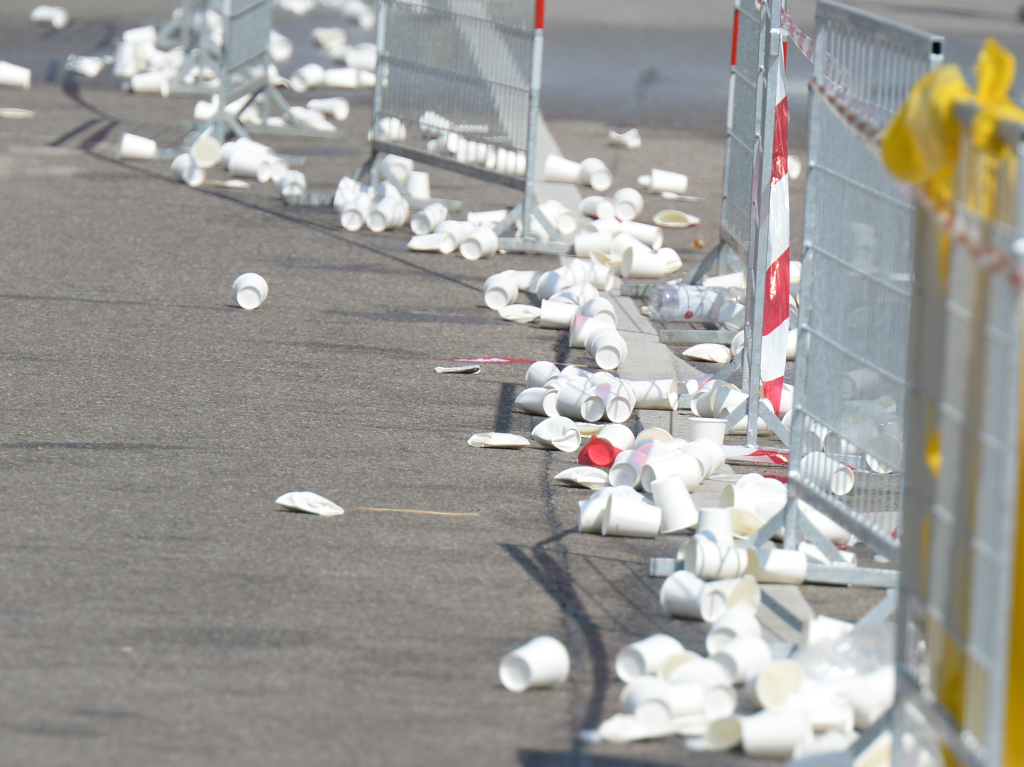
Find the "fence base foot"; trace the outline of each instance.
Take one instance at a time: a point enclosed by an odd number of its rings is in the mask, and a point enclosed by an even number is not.
[[[873,588],[879,588],[890,589],[898,587],[899,577],[899,571],[876,568],[864,568],[851,565],[834,565],[808,564],[805,582],[830,585],[846,585]]]

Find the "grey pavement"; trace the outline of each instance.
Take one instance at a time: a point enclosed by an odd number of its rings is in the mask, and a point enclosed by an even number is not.
[[[125,27],[167,17],[176,3],[97,0],[71,8],[76,21],[60,35],[27,24],[33,2],[13,0],[0,9],[0,57],[35,67],[36,84],[30,92],[0,91],[0,105],[34,109],[35,120],[0,120],[0,327],[0,493],[0,733],[3,765],[394,765],[747,764],[749,759],[688,754],[677,739],[629,746],[582,745],[575,738],[613,712],[619,688],[609,662],[621,645],[658,630],[673,634],[695,651],[703,648],[701,624],[668,620],[656,602],[660,581],[646,577],[649,556],[674,556],[679,539],[609,539],[575,533],[576,502],[588,492],[555,486],[550,479],[574,457],[531,448],[516,452],[472,449],[465,440],[477,430],[528,433],[537,419],[511,410],[526,364],[491,364],[479,376],[437,376],[432,368],[444,359],[481,356],[588,362],[560,333],[504,323],[482,305],[485,277],[506,268],[551,268],[554,258],[505,255],[479,262],[406,252],[404,233],[348,235],[330,211],[285,208],[270,190],[191,190],[171,180],[165,163],[115,163],[113,149],[123,129],[175,144],[193,101],[126,96],[107,77],[92,83],[66,77],[53,62],[101,49]],[[657,165],[686,171],[703,202],[687,205],[704,223],[666,238],[692,264],[717,240],[723,65],[712,65],[713,30],[728,29],[728,2],[552,3],[545,111],[553,137],[568,157],[601,156],[622,181]],[[518,696],[500,688],[495,670],[501,654],[541,632],[565,639],[574,665],[568,685]],[[311,190],[327,191],[365,159],[368,97],[357,96],[345,139],[333,142],[277,141],[278,151],[306,155]],[[867,590],[803,587],[802,595],[815,611],[853,620],[882,595]],[[678,364],[629,303],[635,355],[623,373],[672,371]],[[508,191],[437,171],[431,175],[435,192],[484,210],[515,201]],[[285,491],[306,489],[326,495],[347,509],[343,517],[321,518],[278,511],[272,500]],[[252,314],[230,306],[230,282],[243,271],[258,271],[271,283],[268,303]],[[604,135],[627,117],[643,126],[644,148],[634,153],[609,149]],[[643,74],[659,51],[679,62],[677,80]],[[604,94],[566,103],[559,94],[586,91],[587,60]],[[281,18],[281,27],[309,29],[319,17]],[[985,16],[964,29],[978,35],[997,22]],[[652,81],[638,103],[634,84]],[[814,14],[797,6],[798,24]]]

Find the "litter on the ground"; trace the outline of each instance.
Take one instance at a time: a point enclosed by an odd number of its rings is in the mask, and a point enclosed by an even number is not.
[[[315,493],[307,491],[297,491],[283,494],[276,499],[275,503],[289,510],[304,512],[324,516],[340,515],[345,513],[343,509],[331,501]]]

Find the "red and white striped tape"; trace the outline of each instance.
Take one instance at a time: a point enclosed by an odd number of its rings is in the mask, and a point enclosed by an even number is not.
[[[788,175],[788,138],[789,116],[784,62],[780,59],[776,65],[777,87],[772,155],[772,169],[768,221],[768,262],[764,292],[764,314],[762,326],[761,365],[760,374],[764,397],[768,399],[777,414],[780,407],[786,362],[787,341],[789,326],[790,248],[790,211]]]

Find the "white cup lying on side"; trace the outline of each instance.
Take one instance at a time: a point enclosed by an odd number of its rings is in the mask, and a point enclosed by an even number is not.
[[[236,278],[232,287],[233,296],[238,306],[247,310],[253,310],[259,307],[266,299],[269,293],[269,287],[267,281],[261,276],[255,273],[245,273]]]

